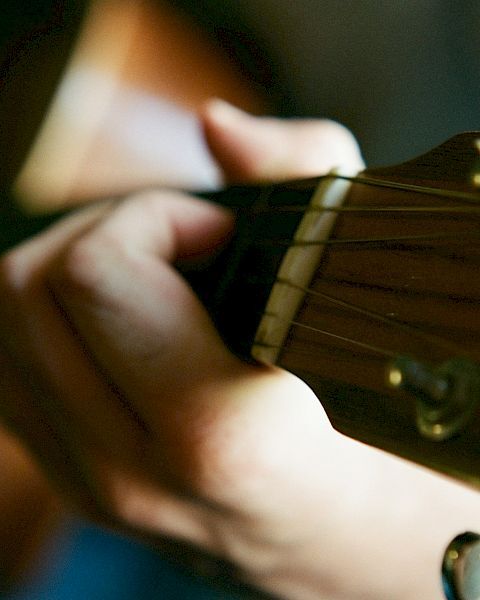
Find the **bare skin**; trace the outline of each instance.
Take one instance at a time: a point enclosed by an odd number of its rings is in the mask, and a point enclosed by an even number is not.
[[[59,505],[58,499],[43,475],[19,443],[5,429],[0,428],[0,453],[2,466],[0,473],[0,512],[2,516],[0,522],[0,589],[21,578],[34,559],[40,543],[56,521]]]
[[[340,436],[332,429],[317,399],[303,383],[281,370],[244,364],[226,350],[202,305],[173,266],[176,261],[208,254],[225,242],[234,226],[230,213],[181,193],[148,191],[114,204],[108,202],[83,209],[5,255],[1,265],[2,306],[0,324],[2,418],[33,452],[57,486],[77,508],[99,520],[141,535],[177,538],[234,563],[248,584],[292,600],[395,600],[442,599],[437,565],[445,545],[458,531],[475,528],[478,517],[478,494]],[[362,165],[358,149],[348,131],[331,122],[288,122],[253,118],[216,101],[205,108],[202,121],[211,148],[229,180],[254,181],[320,174],[339,164]]]

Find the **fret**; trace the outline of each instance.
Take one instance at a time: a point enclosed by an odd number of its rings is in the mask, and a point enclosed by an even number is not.
[[[317,212],[311,209],[341,206],[348,192],[350,185],[348,180],[327,176],[320,181],[313,193],[309,204],[280,265],[275,282],[270,293],[265,309],[265,314],[259,324],[252,349],[252,356],[261,362],[276,364],[278,357],[278,349],[282,347],[288,334],[289,324],[296,315],[305,296],[303,288],[309,284],[323,255],[324,247],[315,244],[300,246],[295,245],[298,240],[314,241],[320,238],[328,237],[335,223],[336,215],[333,211]],[[290,285],[284,281],[295,284]]]

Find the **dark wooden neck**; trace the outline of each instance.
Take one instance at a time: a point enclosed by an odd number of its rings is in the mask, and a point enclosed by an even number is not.
[[[201,299],[207,307],[224,339],[233,352],[249,360],[256,333],[281,263],[318,182],[317,178],[293,183],[264,187],[235,187],[222,192],[208,195],[210,200],[232,208],[237,212],[237,222],[234,238],[217,260],[205,270],[187,274]]]

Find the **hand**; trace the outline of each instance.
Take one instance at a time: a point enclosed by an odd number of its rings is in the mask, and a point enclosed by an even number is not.
[[[210,255],[229,238],[233,225],[230,213],[180,193],[148,191],[116,204],[107,202],[78,212],[4,256],[2,263],[2,309],[0,317],[2,417],[25,442],[71,501],[95,518],[136,533],[183,540],[233,563],[249,583],[292,598],[395,598],[440,598],[437,578],[425,576],[426,559],[433,561],[445,526],[423,535],[417,546],[420,558],[407,554],[406,523],[425,514],[424,496],[439,492],[450,502],[474,503],[471,498],[441,481],[339,436],[330,427],[318,401],[300,381],[277,369],[244,364],[226,350],[201,304],[173,266],[176,261]],[[255,181],[319,174],[345,160],[350,164],[361,165],[357,146],[347,130],[329,122],[279,122],[271,119],[257,120],[218,102],[206,108],[203,120],[207,139],[229,180]],[[420,499],[404,509],[405,493],[415,482]],[[425,582],[405,583],[405,573],[415,571],[419,563]],[[459,522],[449,523],[455,534]]]

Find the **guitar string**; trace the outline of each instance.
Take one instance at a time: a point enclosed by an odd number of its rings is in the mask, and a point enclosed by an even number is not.
[[[433,343],[436,347],[441,346],[447,350],[464,354],[464,349],[459,346],[440,337],[426,332],[410,324],[397,321],[389,317],[367,309],[355,304],[330,295],[320,291],[298,285],[288,279],[282,278],[277,278],[277,282],[291,287],[309,295],[319,297],[333,304],[344,307],[352,311],[369,317],[373,320],[386,323],[394,328],[411,334],[428,343]]]
[[[288,353],[291,354],[299,355],[311,357],[312,353],[311,348],[306,348],[304,349],[296,347],[288,347]],[[286,348],[283,346],[259,342],[255,342],[252,346],[259,347],[268,349],[284,351]],[[330,359],[332,351],[333,352],[341,353],[343,351],[354,355],[355,351],[351,348],[347,348],[341,349],[337,347],[329,347],[328,350]],[[382,355],[382,360],[384,360],[383,352],[381,348],[372,347],[369,349],[381,355]],[[361,357],[357,356],[358,359],[367,359],[371,357],[365,352]],[[356,346],[357,341],[344,338],[344,340]],[[331,334],[324,332],[327,336]],[[321,348],[324,348],[323,344]]]
[[[426,186],[409,184],[386,180],[378,180],[361,176],[346,176],[332,173],[310,180],[318,185],[321,181],[329,179],[340,180],[373,187],[384,188],[400,191],[406,191],[417,194],[425,194],[442,198],[448,200],[462,200],[469,203],[479,204],[480,200],[480,192],[465,192],[458,190],[449,190]],[[282,206],[258,206],[253,209],[255,213],[269,212],[273,207],[276,210],[294,211],[321,210],[336,212],[346,212],[359,210],[355,207],[310,207],[310,201],[302,205]],[[433,212],[440,212],[444,207],[418,207],[421,209],[430,210]],[[263,190],[263,195],[268,196],[277,189],[273,186]],[[387,207],[387,210],[407,210],[407,207],[398,206],[400,207]],[[363,209],[382,210],[381,207],[367,207]],[[289,191],[296,192],[309,191],[294,188]],[[463,207],[451,207],[455,210]],[[410,210],[415,208],[409,207]]]
[[[273,313],[263,313],[282,321],[287,322],[288,325],[293,325],[305,329],[342,341],[367,349],[391,358],[395,358],[398,356],[394,352],[381,347],[368,344],[364,342],[336,334],[332,332],[318,328],[309,325],[295,320],[290,320],[284,319],[278,315]],[[276,349],[284,349],[283,346],[254,341],[254,345]]]
[[[457,240],[462,243],[467,239],[477,240],[480,239],[480,231],[478,232],[458,232],[452,233],[440,232],[428,234],[409,235],[386,237],[352,238],[330,238],[319,240],[309,240],[269,239],[255,240],[254,246],[304,247],[311,246],[326,246],[348,244],[369,244],[414,241]]]
[[[362,176],[350,176],[335,174],[328,174],[312,179],[317,185],[322,181],[330,179],[339,180],[375,187],[391,189],[397,191],[406,191],[417,194],[425,194],[443,198],[447,200],[462,200],[466,202],[477,204],[480,202],[480,192],[467,192],[459,190],[450,190],[428,186],[403,183],[387,180],[379,180]],[[307,191],[306,190],[291,188],[292,192]],[[273,191],[276,187],[272,187],[269,191]],[[307,207],[308,203],[304,206]]]
[[[328,207],[318,207],[294,205],[290,206],[283,205],[274,208],[281,212],[328,212],[345,213],[378,212],[415,213],[439,213],[480,214],[480,209],[470,206],[406,206],[398,205],[378,207],[374,206]],[[480,194],[466,192],[445,190],[424,186],[400,183],[386,180],[380,181],[362,177],[351,177],[335,175],[327,175],[321,179],[332,178],[376,187],[427,194],[448,199],[460,200],[478,203],[480,199]],[[309,240],[273,240],[264,241],[259,244],[297,246],[382,243],[394,242],[455,239],[460,238],[459,234],[437,233],[428,235],[427,234],[376,238]],[[436,336],[432,336],[410,325],[401,323],[355,305],[314,290],[297,286],[291,282],[282,281],[307,293],[319,296],[328,301],[402,329],[447,348],[457,351],[458,346]],[[292,325],[378,353],[394,359],[397,355],[392,351],[308,325],[292,319],[288,324]],[[473,239],[479,239],[480,234],[469,233],[460,237],[462,241],[469,237]],[[283,346],[255,342],[254,344],[282,350]],[[271,207],[266,207],[258,212],[271,210]],[[279,315],[269,315],[279,319]],[[459,352],[464,353],[463,349]]]
[[[295,320],[289,320],[282,317],[276,313],[265,311],[263,315],[268,316],[285,323],[289,326],[293,325],[301,328],[306,329],[324,336],[351,344],[377,353],[390,358],[397,358],[399,354],[385,348],[344,336]],[[441,338],[431,336],[437,347],[440,345],[445,349],[457,353],[464,357],[470,356],[464,349]],[[285,346],[266,343],[256,340],[253,345],[279,350],[286,350]],[[345,304],[354,310],[365,313],[375,318],[376,314],[356,306],[342,301],[338,301],[339,304]],[[423,337],[429,341],[430,336],[421,331],[416,330],[410,333]],[[412,328],[407,324],[402,324],[392,320],[391,324],[407,329]],[[289,347],[288,352],[302,353],[302,351],[298,349]],[[415,359],[420,360],[414,353],[410,352],[409,355]],[[380,319],[388,321],[388,318],[378,315]],[[337,303],[337,298],[333,300]]]
[[[288,205],[281,205],[273,207],[262,207],[254,212],[256,213],[267,212],[271,212],[272,208],[277,212],[294,213],[299,212],[310,213],[314,212],[321,213],[327,212],[336,213],[388,213],[392,212],[397,213],[429,213],[452,214],[476,214],[480,215],[480,207],[464,206],[459,205],[451,206],[404,206],[400,205],[372,206],[366,205],[333,207],[323,206],[314,206]]]
[[[372,178],[359,176],[347,176],[332,174],[323,177],[338,179],[354,183],[358,183],[368,185],[375,187],[380,187],[403,191],[409,191],[415,193],[421,193],[451,199],[459,199],[476,203],[480,202],[480,193],[470,192],[465,192],[458,190],[449,190],[432,187],[413,184],[401,183],[388,180],[377,180]]]

